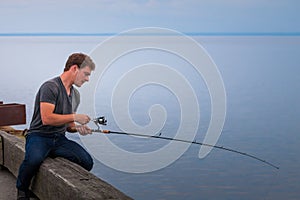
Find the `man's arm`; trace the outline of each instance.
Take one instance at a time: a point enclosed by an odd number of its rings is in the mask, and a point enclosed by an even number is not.
[[[42,120],[43,125],[60,126],[58,125],[68,124],[73,122],[77,122],[83,125],[89,122],[91,120],[90,119],[87,115],[81,114],[58,114],[54,113],[55,105],[50,103],[45,102],[41,102],[40,105],[41,118]]]

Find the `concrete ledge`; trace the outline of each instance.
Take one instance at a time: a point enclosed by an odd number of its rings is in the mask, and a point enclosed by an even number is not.
[[[3,155],[4,157],[3,152],[3,148],[2,137],[0,137],[0,168],[2,164],[3,166],[4,162],[3,163],[4,159]]]
[[[56,159],[47,158],[43,163],[32,183],[32,191],[41,199],[53,200],[62,199],[114,199],[132,199],[109,184],[90,173],[76,164],[62,158],[54,158]],[[15,176],[17,176],[19,167],[24,157],[24,152],[25,140],[9,134],[0,130],[0,135],[2,139],[2,145],[0,144],[0,151],[2,146],[2,150],[3,158],[2,164]],[[1,163],[1,156],[0,158],[0,165]]]
[[[0,131],[0,135],[2,139],[2,143],[3,165],[7,168],[8,168],[11,173],[16,177],[17,177],[19,167],[24,158],[24,154],[25,150],[24,151],[25,141],[23,137],[22,139],[2,131]]]

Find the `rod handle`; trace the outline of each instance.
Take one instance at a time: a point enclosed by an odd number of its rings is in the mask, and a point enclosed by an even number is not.
[[[109,130],[102,130],[102,133],[107,134],[111,133],[110,132]]]
[[[71,126],[73,127],[67,127],[67,132],[73,133],[77,132],[77,130],[75,126]]]

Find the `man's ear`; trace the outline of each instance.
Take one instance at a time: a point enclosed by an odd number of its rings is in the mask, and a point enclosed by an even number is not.
[[[70,68],[70,69],[72,72],[76,72],[78,68],[78,66],[76,65],[72,65]]]

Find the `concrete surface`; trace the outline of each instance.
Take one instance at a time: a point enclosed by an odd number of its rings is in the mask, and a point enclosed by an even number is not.
[[[0,167],[0,200],[15,200],[17,196],[17,190],[15,186],[16,184],[16,179],[13,174],[8,171],[7,169]]]
[[[31,189],[38,198],[44,200],[58,200],[70,199],[74,200],[97,199],[132,199],[108,183],[100,179],[76,164],[62,158],[47,158],[40,167],[38,172],[32,182]],[[2,144],[3,158],[0,157],[0,164],[2,159],[3,167],[4,165],[15,178],[18,174],[18,170],[20,165],[23,160],[25,151],[25,140],[2,131],[0,131],[0,137],[2,137],[2,141],[0,143],[0,147]],[[7,184],[8,188],[4,186],[4,190],[14,190],[15,184],[15,180],[13,181],[13,187]],[[10,191],[13,193],[13,199],[16,199],[16,191]]]

